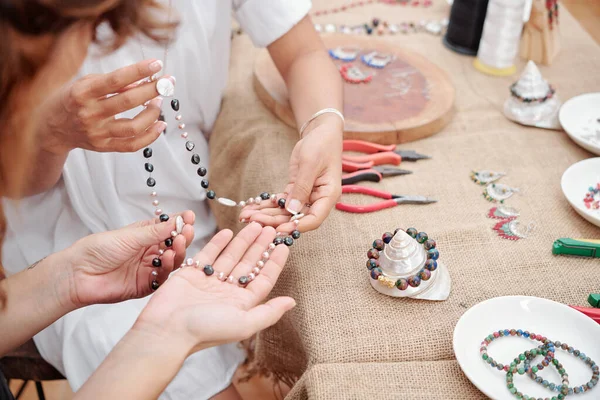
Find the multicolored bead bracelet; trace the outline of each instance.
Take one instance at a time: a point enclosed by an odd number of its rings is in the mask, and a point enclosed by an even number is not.
[[[419,232],[414,228],[408,228],[405,232],[423,246],[427,254],[427,260],[421,270],[416,274],[406,278],[393,279],[385,275],[380,267],[379,261],[380,251],[384,251],[385,245],[390,243],[395,234],[402,228],[398,228],[392,233],[388,232],[384,233],[381,239],[376,239],[373,243],[373,247],[367,253],[368,260],[367,267],[370,272],[371,278],[378,281],[383,285],[390,288],[395,287],[400,290],[405,290],[409,287],[419,287],[422,281],[428,281],[431,277],[432,272],[438,268],[437,261],[439,257],[439,252],[436,248],[436,244],[435,240],[428,238],[427,234],[423,232]]]
[[[555,89],[549,84],[549,89],[546,95],[542,97],[536,98],[532,97],[530,98],[521,96],[516,90],[517,81],[510,86],[510,91],[512,96],[521,101],[525,103],[543,103],[553,97],[555,93]]]
[[[565,390],[568,385],[568,375],[558,360],[552,357],[551,362],[553,366],[557,369],[563,381],[562,390],[557,396],[543,398],[543,400],[561,400],[566,397]],[[548,360],[548,355],[553,352],[553,347],[544,350],[545,346],[541,346],[541,348],[532,349],[520,354],[515,360],[516,368],[523,361],[528,359],[530,357],[535,356],[539,350],[542,354],[546,353],[544,361]],[[519,391],[515,385],[513,380],[514,372],[510,371],[506,375],[506,384],[509,391],[518,399],[535,400],[536,396],[528,396]],[[519,375],[524,369],[527,373],[527,367],[523,368],[517,368]],[[527,353],[531,353],[529,357],[527,355]]]

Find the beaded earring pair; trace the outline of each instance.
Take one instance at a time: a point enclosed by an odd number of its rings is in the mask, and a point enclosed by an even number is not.
[[[329,50],[329,54],[333,59],[342,61],[346,63],[340,66],[340,73],[345,81],[353,84],[370,83],[375,75],[366,71],[351,63],[356,60],[361,50],[360,48],[354,47],[347,47],[341,46]],[[396,58],[391,54],[384,54],[374,51],[371,52],[360,57],[361,61],[367,66],[372,68],[381,69],[391,63]]]
[[[515,193],[521,191],[517,188],[511,187],[507,185],[496,182],[506,175],[506,173],[486,170],[481,171],[472,171],[471,175],[471,179],[476,183],[483,186],[486,186],[482,194],[485,199],[491,202],[503,204],[505,200],[511,197]]]

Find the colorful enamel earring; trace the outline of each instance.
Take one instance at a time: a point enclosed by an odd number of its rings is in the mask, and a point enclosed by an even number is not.
[[[340,72],[345,81],[355,84],[364,83],[368,83],[372,80],[373,76],[364,72],[357,67],[351,64],[345,64],[340,67]]]
[[[396,58],[390,54],[381,54],[377,52],[372,52],[361,57],[362,62],[368,66],[374,68],[382,69],[394,60]]]
[[[486,188],[483,193],[483,197],[487,200],[491,202],[495,202],[504,203],[505,200],[509,198],[515,193],[519,192],[519,189],[510,187],[504,184],[490,183]]]
[[[354,61],[357,57],[360,50],[359,48],[348,47],[344,47],[340,46],[329,50],[329,54],[333,59],[340,60],[346,62]]]
[[[512,219],[508,219],[499,221],[493,228],[501,238],[514,241],[526,238],[528,237],[534,228],[534,224],[530,223],[526,228],[523,228],[519,221]]]
[[[470,176],[473,181],[478,184],[483,186],[496,181],[507,175],[505,173],[486,170],[481,171],[472,171]]]
[[[508,220],[512,220],[517,218],[520,214],[515,208],[506,206],[499,206],[497,207],[493,207],[487,212],[487,217],[493,219]]]

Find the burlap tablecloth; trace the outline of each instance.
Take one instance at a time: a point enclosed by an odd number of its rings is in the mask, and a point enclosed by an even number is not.
[[[403,146],[433,156],[432,160],[406,165],[414,175],[386,179],[376,187],[396,193],[430,195],[439,198],[439,203],[426,206],[406,205],[364,216],[334,211],[320,230],[306,234],[293,246],[292,255],[272,295],[291,295],[299,304],[280,323],[258,336],[255,361],[259,371],[271,373],[289,383],[298,382],[289,398],[363,399],[382,398],[483,398],[460,372],[452,350],[453,328],[464,311],[480,301],[503,295],[533,295],[571,304],[585,304],[587,294],[600,288],[600,265],[599,261],[554,256],[550,253],[553,241],[560,237],[600,238],[600,230],[576,214],[561,193],[560,176],[569,165],[590,156],[562,132],[522,127],[509,121],[500,113],[510,85],[517,77],[495,78],[478,73],[472,66],[473,58],[461,56],[444,48],[439,37],[421,34],[381,37],[421,53],[448,72],[457,90],[456,113],[450,125],[433,137]],[[298,134],[275,118],[256,97],[252,85],[252,64],[257,52],[244,34],[233,41],[230,83],[211,141],[211,181],[218,194],[239,200],[263,191],[281,191],[286,183],[288,158]],[[450,269],[453,288],[449,299],[443,303],[385,297],[371,289],[364,262],[370,243],[384,232],[414,226],[437,240],[442,259]],[[563,48],[552,67],[539,67],[563,101],[584,92],[600,91],[600,49],[563,7],[560,20]],[[489,169],[509,172],[503,181],[524,191],[507,202],[521,211],[523,223],[535,222],[535,232],[530,238],[514,242],[500,239],[492,229],[494,222],[484,216],[492,205],[482,198],[482,188],[468,178],[472,169]],[[320,18],[317,22],[359,23],[376,16],[384,16],[391,21],[445,17],[449,9],[443,0],[436,0],[434,8],[426,10],[399,6],[372,5],[349,12]],[[236,210],[216,206],[215,211],[220,227],[239,227]],[[315,9],[339,3],[335,0],[315,1]],[[357,202],[371,202],[371,198],[356,198]]]

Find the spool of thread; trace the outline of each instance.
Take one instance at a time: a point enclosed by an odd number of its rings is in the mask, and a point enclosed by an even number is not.
[[[443,39],[444,45],[448,48],[459,53],[473,56],[477,54],[481,38],[488,5],[488,0],[455,0],[452,4],[447,32]]]
[[[480,44],[476,59],[473,64],[477,69],[485,73],[496,76],[505,76],[514,74],[517,71],[514,62],[517,53],[524,22],[524,13],[527,0],[489,0],[489,3]]]

